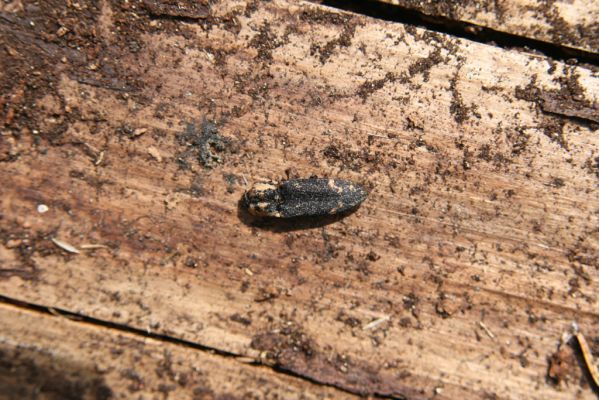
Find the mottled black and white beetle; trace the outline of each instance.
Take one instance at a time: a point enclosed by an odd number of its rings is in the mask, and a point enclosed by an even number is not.
[[[308,217],[338,214],[355,208],[363,202],[367,196],[366,190],[359,185],[345,180],[321,178],[309,178],[307,179],[295,179],[278,182],[265,182],[257,183],[244,194],[244,203],[250,213],[256,216],[282,218]]]

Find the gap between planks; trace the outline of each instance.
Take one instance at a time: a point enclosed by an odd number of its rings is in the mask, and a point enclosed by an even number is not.
[[[462,20],[455,20],[439,15],[429,15],[416,9],[402,6],[398,4],[388,3],[372,0],[361,2],[350,2],[335,0],[309,0],[312,2],[339,10],[353,13],[385,21],[389,21],[422,28],[431,31],[452,36],[504,49],[514,49],[535,55],[541,54],[553,60],[565,62],[574,59],[578,63],[599,67],[599,54],[592,51],[534,38],[498,30],[491,27],[480,25]]]
[[[91,326],[100,327],[121,333],[125,333],[174,345],[184,348],[198,351],[207,352],[214,355],[234,360],[245,365],[251,365],[257,367],[269,368],[273,372],[278,373],[308,382],[312,384],[324,387],[328,387],[352,395],[363,395],[360,393],[344,388],[337,385],[324,383],[306,376],[276,366],[263,363],[256,359],[221,350],[186,340],[177,338],[163,334],[159,334],[144,330],[91,317],[54,307],[50,307],[23,301],[0,295],[0,304],[48,316],[62,317],[67,319],[72,322]],[[370,393],[368,398],[383,399],[397,399],[393,396],[379,395],[375,393]]]

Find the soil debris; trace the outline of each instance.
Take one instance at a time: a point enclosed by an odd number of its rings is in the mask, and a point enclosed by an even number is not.
[[[213,121],[204,119],[199,128],[195,122],[187,123],[186,129],[176,137],[179,144],[188,148],[176,157],[183,168],[189,169],[188,158],[193,155],[197,158],[201,165],[208,169],[213,169],[219,164],[223,163],[224,160],[221,154],[230,146],[231,140],[220,135],[218,129],[218,125]]]
[[[183,1],[171,2],[176,4],[170,4],[166,1],[144,0],[143,5],[150,15],[157,17],[164,17],[192,19],[203,19],[210,16],[210,8],[207,1]]]

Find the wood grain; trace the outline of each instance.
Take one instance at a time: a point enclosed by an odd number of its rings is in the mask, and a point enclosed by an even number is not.
[[[355,397],[339,391],[309,383],[304,380],[291,377],[272,371],[268,368],[247,364],[241,359],[220,356],[181,345],[162,341],[66,318],[59,315],[53,316],[21,309],[3,304],[0,308],[1,319],[11,323],[0,325],[0,354],[2,361],[0,368],[0,399],[21,399],[32,398],[55,399],[75,398],[79,399],[142,398],[210,399],[253,398],[268,399],[350,399]]]
[[[462,21],[514,35],[583,50],[594,53],[599,53],[599,3],[592,0],[560,0],[556,1],[524,0],[479,1],[475,2],[465,1],[444,1],[434,2],[418,0],[378,0],[380,1],[416,10],[431,16],[447,18],[454,21]]]
[[[597,309],[599,234],[598,175],[599,140],[594,122],[542,110],[543,97],[592,110],[599,95],[598,79],[589,70],[457,39],[429,31],[333,11],[306,2],[222,2],[214,3],[207,18],[155,15],[141,3],[80,2],[77,8],[60,3],[2,13],[0,33],[8,55],[2,62],[4,126],[0,151],[1,295],[187,341],[286,370],[310,380],[358,394],[410,398],[594,398],[584,375],[556,386],[546,379],[549,358],[556,350],[560,337],[574,319],[584,332],[598,332],[599,320]],[[279,179],[287,175],[326,176],[358,181],[371,192],[359,211],[340,221],[263,221],[250,218],[237,204],[248,184],[262,179]],[[216,120],[224,149],[206,142],[201,128],[203,119]],[[53,238],[76,247],[80,254],[69,253],[55,244]],[[208,165],[203,150],[218,154]],[[60,23],[69,33],[57,35]]]

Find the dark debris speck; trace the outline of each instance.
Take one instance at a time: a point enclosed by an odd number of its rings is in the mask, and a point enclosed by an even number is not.
[[[215,168],[219,164],[223,162],[223,158],[222,153],[227,150],[231,143],[230,139],[226,138],[219,134],[218,125],[212,121],[204,119],[199,128],[195,122],[188,123],[184,131],[177,135],[178,144],[187,148],[179,154],[177,158],[182,167],[189,167],[188,162],[189,156],[195,155],[202,166],[209,169]]]

